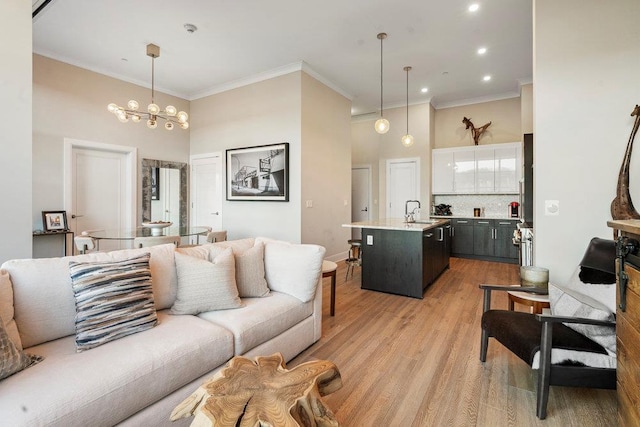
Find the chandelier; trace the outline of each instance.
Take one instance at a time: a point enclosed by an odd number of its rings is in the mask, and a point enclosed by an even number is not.
[[[376,36],[380,41],[380,92],[380,117],[375,123],[374,127],[377,133],[384,134],[388,132],[390,126],[388,120],[384,119],[383,114],[383,40],[387,37],[387,33],[380,33]]]
[[[178,111],[174,106],[169,105],[163,110],[154,102],[154,59],[160,56],[160,50],[159,46],[152,44],[147,44],[147,56],[152,57],[151,78],[151,104],[148,105],[146,112],[139,110],[139,103],[134,100],[130,100],[127,104],[127,108],[119,106],[114,103],[109,104],[107,108],[111,113],[115,114],[119,121],[125,123],[130,120],[137,123],[145,119],[148,127],[152,129],[156,129],[159,119],[165,121],[164,128],[171,131],[176,125],[185,130],[189,128],[188,115],[185,111]]]

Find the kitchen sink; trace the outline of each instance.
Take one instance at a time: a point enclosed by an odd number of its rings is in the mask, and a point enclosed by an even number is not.
[[[440,220],[417,220],[413,222],[417,224],[434,224],[438,222]]]

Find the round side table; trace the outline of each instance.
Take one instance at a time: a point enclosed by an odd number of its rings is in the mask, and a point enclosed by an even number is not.
[[[330,307],[330,315],[333,316],[335,315],[335,304],[336,282],[336,276],[337,264],[334,262],[326,260],[323,260],[322,267],[322,278],[331,277],[331,284]]]
[[[514,303],[529,306],[532,314],[541,314],[543,309],[550,307],[548,295],[541,295],[518,291],[508,291],[508,307],[509,311],[514,311]]]

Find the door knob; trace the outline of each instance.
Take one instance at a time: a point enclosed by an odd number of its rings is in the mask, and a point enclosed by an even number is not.
[[[72,214],[71,217],[73,219],[82,217],[85,215],[78,215]]]
[[[368,211],[368,207],[366,207],[362,210],[360,211],[367,212]]]
[[[211,215],[219,215],[219,212],[215,211],[217,212],[212,212]]]

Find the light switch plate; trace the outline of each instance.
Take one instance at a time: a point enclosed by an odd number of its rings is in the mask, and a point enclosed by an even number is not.
[[[366,240],[366,244],[369,245],[373,245],[373,235],[367,235]]]
[[[559,215],[559,201],[557,200],[545,200],[545,215],[548,216],[555,216]]]

